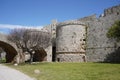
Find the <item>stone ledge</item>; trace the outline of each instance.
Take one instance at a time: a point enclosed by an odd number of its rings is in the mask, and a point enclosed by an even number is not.
[[[85,27],[86,24],[80,21],[76,20],[70,20],[72,21],[68,21],[62,22],[57,24],[57,27],[69,25],[84,25]]]
[[[85,52],[55,52],[58,54],[85,54]]]
[[[58,62],[86,62],[86,58],[85,54],[75,54],[69,53],[71,54],[57,54],[57,57],[56,58]]]

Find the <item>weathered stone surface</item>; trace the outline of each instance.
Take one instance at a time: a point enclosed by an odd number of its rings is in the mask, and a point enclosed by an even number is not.
[[[3,34],[0,33],[0,47],[3,48],[6,53],[6,62],[11,62],[15,59],[14,58],[17,54],[17,50],[16,46],[12,43],[10,43],[7,39],[7,35]]]
[[[104,12],[104,16],[97,18],[95,19],[97,20],[89,21],[89,20],[85,22],[89,23],[87,30],[87,47],[86,51],[87,61],[96,62],[100,61],[104,61],[107,55],[113,52],[117,49],[117,45],[115,45],[119,43],[114,40],[110,39],[108,39],[106,35],[109,29],[115,21],[120,20],[120,14],[117,13],[120,13],[120,5],[118,6],[116,6],[105,10]]]
[[[100,61],[104,61],[107,55],[113,52],[120,46],[119,43],[114,40],[110,39],[107,38],[106,34],[109,29],[115,21],[120,20],[120,14],[118,14],[118,12],[120,13],[120,5],[118,6],[117,6],[107,9],[107,12],[106,9],[104,14],[106,14],[102,17],[96,18],[96,20],[88,21],[86,21],[90,23],[89,24],[87,31],[87,46],[86,44],[87,48],[86,51],[87,61],[96,62]]]
[[[65,53],[63,54],[57,54],[57,61],[60,62],[86,62],[86,58],[85,54],[80,54],[82,53],[77,54],[73,53]]]
[[[57,27],[57,31],[56,42],[56,50],[57,54],[59,52],[85,52],[85,44],[86,34],[85,30],[86,32],[86,27],[82,25],[67,25],[65,26],[61,26]]]
[[[98,18],[96,18],[96,15],[94,15],[86,17],[76,20],[68,21],[61,23],[60,22],[57,26],[57,34],[56,47],[58,55],[59,55],[59,52],[61,53],[68,52],[66,53],[75,52],[80,52],[81,50],[82,45],[79,45],[82,42],[77,41],[80,39],[84,39],[82,37],[83,34],[87,33],[86,46],[86,53],[87,61],[94,62],[104,61],[105,60],[107,55],[115,51],[120,45],[120,43],[116,42],[115,40],[109,39],[107,38],[106,34],[109,29],[116,20],[120,20],[120,5],[119,5],[117,6],[116,6],[106,9],[102,15]],[[63,61],[69,61],[64,54],[60,54],[62,56],[59,56],[60,60]],[[83,29],[83,24],[87,26],[87,30]],[[76,33],[78,36],[73,35],[73,33]],[[78,44],[79,46],[79,48],[78,49]],[[74,38],[71,38],[72,37]]]
[[[19,63],[18,64],[26,61],[25,54],[26,53],[22,53],[21,49],[18,49],[15,44],[7,40],[7,35],[0,33],[0,38],[1,36],[0,41],[0,47],[1,47],[5,50],[6,54],[6,62],[10,63],[9,62],[15,63]],[[50,46],[45,49],[46,55],[45,54],[45,59],[42,61],[46,61],[47,60],[49,62],[53,61],[52,60],[52,44],[50,44]],[[39,61],[41,61],[40,59]]]

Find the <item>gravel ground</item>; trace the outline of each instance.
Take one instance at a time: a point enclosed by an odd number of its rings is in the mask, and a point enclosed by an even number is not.
[[[23,73],[21,73],[21,72],[8,67],[0,64],[0,80],[36,80],[32,78],[31,78]]]

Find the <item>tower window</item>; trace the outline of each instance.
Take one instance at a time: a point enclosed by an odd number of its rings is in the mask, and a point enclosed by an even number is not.
[[[83,39],[83,41],[86,41],[86,39]]]

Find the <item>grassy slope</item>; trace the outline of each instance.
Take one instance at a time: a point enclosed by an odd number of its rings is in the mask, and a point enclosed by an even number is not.
[[[22,65],[16,66],[18,67],[12,66],[13,67],[31,76],[36,78],[38,80],[120,80],[120,64],[113,64],[97,63],[40,63],[38,64],[34,64],[30,65],[28,64]],[[40,70],[40,74],[35,74],[34,71],[35,69],[39,69]]]

